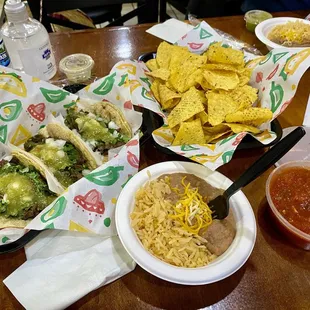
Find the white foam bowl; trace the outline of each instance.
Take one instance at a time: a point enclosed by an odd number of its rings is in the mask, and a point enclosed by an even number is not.
[[[164,262],[149,253],[144,247],[138,238],[130,223],[130,215],[134,207],[135,197],[136,191],[149,181],[148,171],[151,175],[151,179],[157,179],[161,174],[181,172],[193,174],[205,180],[215,187],[226,189],[232,182],[223,175],[218,172],[214,172],[199,164],[184,162],[171,161],[159,163],[146,168],[131,178],[119,196],[116,207],[116,225],[119,237],[123,245],[131,257],[135,260],[137,264],[150,273],[162,279],[175,283],[190,285],[199,285],[213,283],[221,280],[236,272],[246,262],[252,251],[256,240],[256,223],[254,214],[250,204],[245,195],[240,191],[230,198],[230,211],[233,212],[236,224],[236,236],[232,243],[225,253],[205,267],[195,268],[183,268],[174,266]]]
[[[271,50],[275,48],[285,48],[289,50],[299,51],[304,49],[308,47],[286,47],[275,43],[267,38],[268,35],[274,26],[287,23],[289,21],[295,22],[296,21],[300,21],[306,24],[310,25],[310,21],[304,19],[289,17],[277,17],[279,18],[274,18],[266,20],[258,24],[255,29],[255,33],[258,39],[267,46],[268,50]]]

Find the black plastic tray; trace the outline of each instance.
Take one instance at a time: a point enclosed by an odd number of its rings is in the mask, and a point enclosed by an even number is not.
[[[247,135],[241,142],[238,146],[237,150],[247,149],[251,149],[269,147],[277,143],[282,137],[283,132],[279,121],[276,119],[271,122],[271,130],[277,135],[276,139],[267,145],[263,144],[250,135]],[[144,129],[148,136],[151,136],[152,132],[163,125],[163,121],[161,117],[155,113],[149,110],[144,109],[143,114],[143,123]],[[139,56],[138,60],[145,62],[156,57],[156,52],[149,52]],[[165,153],[171,155],[175,155],[175,153],[169,149],[161,146],[156,143],[154,139],[152,140],[156,148]]]

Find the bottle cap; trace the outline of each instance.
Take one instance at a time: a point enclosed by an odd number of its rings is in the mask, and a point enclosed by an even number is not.
[[[18,23],[20,23],[26,21],[29,17],[25,4],[19,0],[7,0],[4,7],[7,18],[9,22]]]
[[[88,80],[91,76],[91,71],[94,65],[94,62],[92,58],[88,55],[79,53],[80,54],[72,54],[63,58],[60,62],[59,64],[59,68],[61,72],[65,73],[69,81],[77,83],[78,82],[82,82]]]

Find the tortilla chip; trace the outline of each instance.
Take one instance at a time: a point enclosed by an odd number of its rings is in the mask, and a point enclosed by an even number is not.
[[[150,76],[154,78],[158,78],[164,81],[167,81],[169,78],[170,74],[170,70],[164,68],[160,68],[160,69],[155,70],[151,72],[146,72],[144,73],[148,76]]]
[[[160,44],[158,47],[156,56],[156,60],[159,67],[160,68],[162,68],[169,69],[169,65],[171,57],[172,50],[173,46],[164,41],[160,43]]]
[[[208,114],[204,111],[203,111],[199,113],[195,116],[201,120],[202,125],[206,124],[208,121]]]
[[[205,56],[196,55],[190,53],[189,56],[187,54],[183,60],[181,59],[180,63],[176,64],[171,62],[170,64],[171,74],[169,79],[169,83],[173,86],[174,89],[181,93],[185,92],[191,87],[196,85],[196,77],[201,74],[201,70],[198,69],[205,64],[206,60]]]
[[[204,111],[205,109],[204,105],[203,103],[207,100],[204,98],[202,98],[202,95],[200,91],[199,91],[194,87],[192,87],[185,93],[183,95],[180,102],[171,112],[168,117],[168,124],[170,128],[172,128],[181,123],[189,119],[200,112]]]
[[[233,49],[229,47],[225,48],[220,45],[220,43],[217,43],[210,46],[207,51],[206,54],[208,58],[208,62],[213,63],[218,63],[236,65],[240,65],[244,66],[243,52],[238,50]]]
[[[151,59],[149,60],[145,63],[148,69],[152,71],[154,71],[158,69],[159,69],[159,67],[157,63],[156,59]]]
[[[245,85],[249,83],[251,77],[252,69],[244,68],[243,69],[243,70],[239,72],[238,71],[239,82],[239,86],[241,86]]]
[[[181,123],[180,129],[177,133],[175,138],[172,144],[173,146],[187,144],[203,144],[205,140],[204,135],[203,129],[202,128],[200,119],[196,119],[196,120]]]
[[[234,133],[247,132],[248,132],[252,133],[257,134],[261,132],[258,128],[251,126],[243,124],[227,123],[225,123],[223,124],[229,126]]]
[[[174,47],[171,52],[169,67],[170,70],[176,70],[189,58],[191,54],[187,48],[186,47],[182,47],[174,46]]]
[[[215,89],[219,89],[230,90],[236,88],[239,82],[239,80],[238,76],[235,72],[229,71],[219,71],[221,70],[213,71],[206,70],[203,72],[203,76],[208,83]]]
[[[207,82],[203,76],[204,75],[199,75],[201,76],[197,76],[196,79],[196,83],[200,85],[205,91],[213,89],[213,87]]]
[[[151,85],[151,87],[150,88],[154,96],[158,102],[160,102],[159,87],[160,83],[161,84],[159,80],[157,79],[155,79]]]
[[[196,84],[200,84],[196,81],[198,80],[201,75],[202,77],[202,71],[200,68],[196,70],[192,73],[186,78],[185,89],[187,90],[192,87],[198,85]]]
[[[228,133],[232,131],[231,130],[227,125],[223,124],[220,124],[213,127],[209,127],[205,126],[203,128],[205,139],[205,143],[208,143],[214,141],[214,140],[219,138]]]
[[[166,86],[161,84],[159,84],[159,89],[158,87],[159,92],[160,102],[162,106],[163,109],[170,109],[174,107],[179,103],[182,96],[171,90]]]
[[[203,68],[204,69],[214,71],[212,70],[228,71],[237,72],[235,73],[243,72],[243,67],[233,65],[229,64],[222,64],[220,63],[216,64],[212,64],[208,63],[204,65]]]
[[[219,91],[219,93],[226,94],[226,95],[231,97],[233,100],[239,104],[239,106],[238,110],[242,110],[251,107],[253,103],[257,100],[258,96],[257,95],[258,90],[248,85],[243,85],[245,86],[238,87],[233,90],[229,91]]]
[[[225,120],[226,115],[229,114],[233,113],[237,111],[239,106],[238,103],[234,102],[232,98],[226,95],[218,93],[212,92],[208,92],[206,96],[208,100],[208,107],[209,123],[213,126],[215,126],[221,123]]]
[[[271,110],[267,108],[262,108],[252,107],[241,111],[239,111],[226,115],[225,119],[227,123],[241,123],[256,127],[272,119],[273,114]]]

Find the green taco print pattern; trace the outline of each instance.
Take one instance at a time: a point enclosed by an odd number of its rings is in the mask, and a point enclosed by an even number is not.
[[[0,126],[0,143],[1,141],[4,145],[6,143],[7,137],[7,125],[4,125]]]
[[[41,86],[40,90],[43,95],[48,102],[53,103],[55,104],[64,100],[69,94],[70,93],[65,91],[58,89],[60,90],[52,90],[46,89],[42,87]]]
[[[271,84],[271,88],[269,93],[271,101],[271,111],[274,113],[278,108],[281,104],[284,96],[284,91],[281,85],[277,84],[276,85],[274,81]]]
[[[233,155],[234,151],[232,150],[230,151],[225,152],[222,156],[222,159],[224,164],[228,163],[231,159]]]
[[[67,204],[67,201],[65,197],[59,197],[54,204],[51,209],[50,209],[43,214],[41,216],[41,221],[44,223],[49,222],[47,221],[53,220],[63,214]]]
[[[272,59],[274,64],[278,61],[283,57],[289,53],[287,52],[284,52],[280,53],[274,54]]]
[[[151,84],[148,78],[146,77],[141,77],[140,79],[150,87],[151,87]]]
[[[125,74],[121,76],[121,79],[118,85],[119,86],[121,86],[125,84],[127,79],[128,79],[128,74]]]
[[[0,120],[5,122],[9,122],[17,119],[19,116],[22,110],[22,105],[21,101],[17,100],[13,100],[11,101],[5,102],[1,104],[0,105]]]
[[[199,150],[199,148],[196,148],[190,145],[182,145],[181,148],[182,151],[188,151]]]
[[[101,186],[110,186],[112,185],[119,179],[120,175],[120,171],[124,171],[124,166],[109,166],[103,170],[86,175],[85,178],[89,180],[91,182]]]
[[[222,145],[226,143],[232,139],[233,139],[238,135],[236,134],[233,135],[222,140],[219,145]]]
[[[142,97],[148,100],[156,102],[147,90],[143,87],[142,88],[142,89],[141,93]]]
[[[212,34],[208,32],[208,31],[202,28],[200,29],[200,33],[199,35],[200,39],[205,39],[213,36],[212,35]]]
[[[116,73],[114,73],[109,76],[107,76],[104,80],[97,88],[93,90],[93,94],[94,93],[98,95],[105,95],[109,93],[112,89],[115,82],[115,79]]]
[[[272,53],[273,52],[269,52],[265,57],[264,59],[259,62],[259,65],[262,65],[269,61],[270,57],[271,59]]]
[[[108,217],[104,219],[104,224],[107,228],[108,227],[111,225],[111,219]]]

